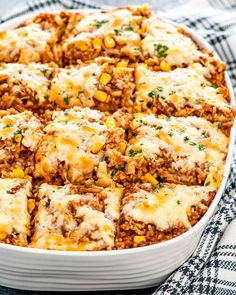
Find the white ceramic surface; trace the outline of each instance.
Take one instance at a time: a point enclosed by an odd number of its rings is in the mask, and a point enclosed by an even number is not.
[[[116,290],[142,288],[154,286],[160,283],[191,256],[199,241],[202,233],[209,219],[216,209],[218,203],[224,190],[230,167],[230,163],[232,158],[235,133],[235,123],[231,133],[231,140],[225,170],[224,178],[215,198],[207,212],[201,220],[192,228],[187,232],[176,238],[159,244],[133,249],[109,251],[91,252],[86,252],[52,251],[19,247],[0,243],[0,285],[21,289],[35,290],[68,291]],[[15,27],[32,16],[32,14],[7,22],[0,26],[0,32]],[[200,46],[209,50],[213,50],[211,46],[200,36],[195,32],[185,27],[183,28],[192,35],[195,40]],[[231,93],[232,103],[235,103],[232,87],[227,74],[226,79],[228,87]]]

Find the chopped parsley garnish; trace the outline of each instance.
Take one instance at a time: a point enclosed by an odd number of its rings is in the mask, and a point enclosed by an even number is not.
[[[142,149],[138,150],[133,150],[132,148],[129,152],[130,157],[134,157],[136,155],[140,153],[142,153]]]
[[[171,137],[175,134],[171,131],[167,133],[169,134],[168,135]]]
[[[184,142],[188,142],[189,141],[189,137],[187,136],[184,137]]]
[[[216,178],[214,176],[212,177],[215,183],[216,182],[217,182]]]
[[[149,97],[154,98],[159,98],[159,94],[162,92],[163,92],[163,87],[159,86],[160,87],[157,87],[150,92],[148,94]]]
[[[2,140],[2,136],[0,136],[0,140]]]
[[[7,195],[8,194],[12,194],[12,192],[8,190],[6,190]]]
[[[160,125],[158,126],[154,129],[159,130],[163,129],[163,126]]]
[[[191,146],[195,146],[198,145],[194,142],[191,142],[190,144]]]
[[[163,58],[167,57],[167,53],[165,52],[169,49],[166,45],[158,44],[154,44],[154,45],[156,52],[157,57],[165,57]]]
[[[68,112],[64,112],[64,115],[67,116],[68,116],[69,113]]]
[[[12,124],[8,124],[3,127],[4,129],[7,128],[13,127],[13,125]]]
[[[118,171],[118,169],[117,168],[113,169],[113,171],[111,172],[111,176],[115,176],[115,175]]]
[[[64,96],[64,101],[67,106],[69,103],[69,97],[67,95],[65,98]]]
[[[170,95],[172,95],[176,93],[177,92],[172,90],[169,94]]]
[[[205,186],[209,186],[210,185],[210,181],[208,181],[205,185]]]
[[[94,26],[95,24],[96,28],[100,28],[102,25],[109,22],[108,20],[104,20],[98,21],[99,20],[94,20]]]
[[[217,129],[222,129],[223,126],[221,122],[219,122],[217,126],[219,128]]]
[[[159,187],[161,188],[165,187],[164,186],[163,182],[159,182]]]
[[[19,127],[19,130],[18,128],[16,132],[14,132],[14,135],[22,134],[22,131]]]
[[[216,84],[212,84],[214,85],[210,86],[216,89],[218,88]]]
[[[117,35],[120,35],[121,33],[121,31],[117,29],[114,29],[114,33]]]
[[[180,200],[177,200],[177,204],[180,205],[181,204]]]
[[[96,76],[96,73],[92,73],[92,76]]]
[[[206,147],[202,144],[198,144],[200,145],[198,147],[199,151],[203,151],[205,148]]]
[[[133,31],[133,28],[132,27],[128,27],[123,30],[127,31]]]
[[[41,71],[44,75],[45,74],[48,72],[48,69],[44,68],[46,69],[41,69]]]

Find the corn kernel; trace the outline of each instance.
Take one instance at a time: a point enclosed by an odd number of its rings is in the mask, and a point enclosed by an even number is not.
[[[17,168],[13,170],[13,174],[15,178],[24,178],[25,174],[23,170],[21,168]]]
[[[148,65],[145,63],[141,63],[138,65],[141,65],[146,68],[148,68]]]
[[[135,113],[134,116],[136,118],[142,117],[143,115],[143,113]]]
[[[113,118],[109,117],[108,117],[105,122],[106,126],[109,128],[115,128],[116,126],[116,122]]]
[[[111,182],[111,179],[107,176],[105,177],[104,175],[102,178],[98,179],[97,183],[99,186],[106,187],[110,186]]]
[[[112,37],[108,36],[105,36],[104,39],[104,43],[107,48],[114,48],[116,46],[116,42],[115,41]]]
[[[27,203],[27,206],[29,213],[32,213],[35,207],[35,200],[33,199],[29,199]]]
[[[3,233],[7,233],[9,229],[8,225],[4,224],[1,224],[0,227],[0,232]]]
[[[161,119],[166,119],[168,117],[166,115],[162,114],[157,117]]]
[[[128,61],[121,61],[117,63],[116,67],[127,67],[128,65]]]
[[[111,75],[107,73],[102,73],[100,79],[99,78],[100,83],[105,85],[109,83],[111,80]]]
[[[171,67],[167,62],[163,60],[162,62],[161,60],[160,66],[161,70],[167,72],[171,71]]]
[[[91,151],[92,151],[92,153],[96,154],[102,149],[103,145],[101,142],[98,142],[94,144]]]
[[[107,93],[103,91],[97,90],[96,91],[94,95],[94,98],[101,102],[105,102],[107,98]]]
[[[130,128],[133,130],[135,130],[137,127],[136,123],[134,122],[136,121],[132,121],[130,124]]]
[[[101,174],[104,175],[102,174],[107,174],[107,165],[105,161],[101,161],[103,162],[99,162],[98,171],[98,178]]]
[[[7,236],[7,234],[5,233],[0,233],[0,240],[4,240]]]
[[[93,128],[87,125],[82,125],[81,128],[82,130],[87,132],[96,133],[96,130]]]
[[[137,112],[141,112],[142,110],[142,109],[141,105],[137,105],[134,107]]]
[[[99,50],[100,49],[101,49],[103,43],[101,39],[97,38],[96,37],[93,41],[93,46],[94,48]]]
[[[127,146],[125,142],[121,142],[119,145],[119,148],[118,148],[121,154],[124,154]]]
[[[78,43],[78,48],[82,51],[86,51],[88,49],[88,45],[84,42],[82,41]]]
[[[21,134],[17,134],[17,136],[16,134],[14,138],[17,143],[21,142],[22,138],[22,135]]]
[[[158,182],[150,173],[146,173],[148,174],[144,174],[146,175],[144,176],[147,181],[154,185],[157,185],[158,183]]]
[[[133,238],[134,243],[138,244],[142,242],[146,242],[146,237],[144,236],[134,236],[134,240]]]

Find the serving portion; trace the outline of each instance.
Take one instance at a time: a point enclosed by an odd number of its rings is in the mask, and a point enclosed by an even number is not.
[[[235,107],[230,104],[230,95],[225,80],[226,65],[210,52],[201,48],[184,29],[155,17],[147,5],[134,8],[130,7],[101,12],[63,12],[52,14],[41,14],[13,29],[0,34],[0,222],[0,242],[20,246],[52,250],[91,251],[125,249],[154,244],[171,239],[185,232],[197,223],[208,209],[222,181],[229,142],[229,136],[236,112]]]

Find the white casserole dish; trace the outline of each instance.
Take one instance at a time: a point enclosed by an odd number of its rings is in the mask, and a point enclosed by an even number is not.
[[[18,247],[0,243],[0,285],[21,289],[34,290],[63,291],[70,291],[115,290],[142,288],[154,286],[159,284],[190,257],[197,246],[203,231],[209,219],[214,212],[221,197],[225,187],[229,172],[233,151],[235,135],[235,123],[232,129],[229,150],[225,167],[224,178],[218,191],[212,203],[204,217],[192,228],[180,236],[171,240],[150,246],[124,250],[89,252],[77,252],[46,250]],[[36,14],[30,14],[7,22],[0,26],[0,31],[3,31],[14,28]],[[195,32],[190,29],[183,26],[186,31],[192,35],[194,40],[203,48],[210,50],[214,50],[204,39]],[[231,83],[226,73],[226,79],[227,85],[231,94],[231,104],[235,103],[233,91]]]

